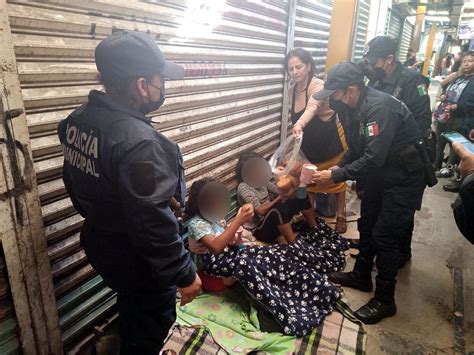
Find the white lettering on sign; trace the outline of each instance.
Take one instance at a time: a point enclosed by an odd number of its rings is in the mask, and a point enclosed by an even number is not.
[[[96,177],[101,177],[96,167],[96,163],[98,158],[98,137],[94,136],[94,131],[87,132],[83,132],[75,126],[68,124],[66,130],[66,144],[62,145],[65,161],[87,174]]]

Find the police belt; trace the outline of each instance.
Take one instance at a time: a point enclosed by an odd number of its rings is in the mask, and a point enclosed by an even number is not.
[[[429,157],[426,149],[426,145],[423,139],[419,139],[416,143],[412,144],[401,150],[398,154],[401,165],[405,167],[408,172],[413,172],[423,170],[425,182],[427,186],[431,187],[437,184],[438,180],[437,180],[433,166]]]

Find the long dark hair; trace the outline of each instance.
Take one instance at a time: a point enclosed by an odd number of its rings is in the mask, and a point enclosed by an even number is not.
[[[314,60],[309,52],[302,48],[295,48],[291,50],[290,50],[285,57],[284,66],[285,70],[289,75],[288,66],[288,62],[291,58],[296,57],[300,59],[303,63],[310,66],[310,68],[307,86],[311,82],[312,78],[317,75],[316,69],[316,65]]]
[[[212,177],[205,177],[201,179],[194,182],[193,183],[189,191],[189,195],[185,207],[185,212],[188,217],[192,217],[200,213],[199,206],[199,195],[201,191],[207,183],[211,182],[218,181],[218,180]]]
[[[453,57],[452,55],[448,53],[445,58],[446,59],[445,64],[446,68],[452,67],[451,66],[453,62]]]
[[[262,158],[262,156],[255,152],[243,152],[239,157],[239,159],[236,168],[236,178],[239,183],[243,182],[242,171],[243,165],[249,160],[253,158]]]

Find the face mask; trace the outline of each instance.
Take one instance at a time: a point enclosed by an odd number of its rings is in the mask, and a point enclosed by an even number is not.
[[[380,67],[376,67],[378,68],[374,68],[374,81],[379,81],[383,80],[386,76],[386,72]]]
[[[336,100],[331,97],[329,100],[329,107],[334,111],[338,113],[340,113],[344,112],[348,109],[348,105],[339,100]]]
[[[366,75],[368,79],[372,82],[375,82],[383,80],[386,76],[386,72],[380,67],[375,68],[371,66],[367,74]]]
[[[158,89],[160,89],[160,97],[159,101],[152,101],[147,103],[143,103],[139,108],[139,111],[143,114],[147,114],[154,111],[158,110],[163,104],[165,100],[165,88],[163,84],[162,83],[161,88],[159,88],[152,84],[147,82],[147,85],[150,85]]]

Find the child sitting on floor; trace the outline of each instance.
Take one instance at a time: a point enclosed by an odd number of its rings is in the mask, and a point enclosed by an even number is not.
[[[233,280],[226,280],[206,275],[202,272],[209,254],[219,254],[229,245],[238,245],[242,244],[241,236],[242,234],[242,225],[252,220],[254,214],[252,205],[247,204],[240,208],[236,216],[230,224],[226,225],[225,217],[228,212],[230,203],[229,194],[227,188],[215,179],[211,178],[204,178],[193,183],[190,189],[186,209],[187,216],[192,217],[189,223],[188,229],[189,241],[189,249],[194,255],[198,273],[202,281],[202,287],[204,291],[211,292],[216,292],[221,290],[233,283]]]
[[[295,239],[295,233],[292,228],[291,223],[293,217],[301,212],[304,216],[309,228],[314,228],[316,224],[315,213],[308,197],[301,199],[294,197],[280,196],[276,184],[270,181],[271,175],[270,166],[261,156],[253,152],[248,153],[244,153],[240,156],[236,171],[236,176],[239,183],[237,191],[237,200],[240,205],[249,204],[253,206],[255,213],[254,219],[248,224],[245,227],[251,231],[257,240],[268,243],[272,243],[276,241],[279,236],[283,236],[286,242],[291,244]]]

